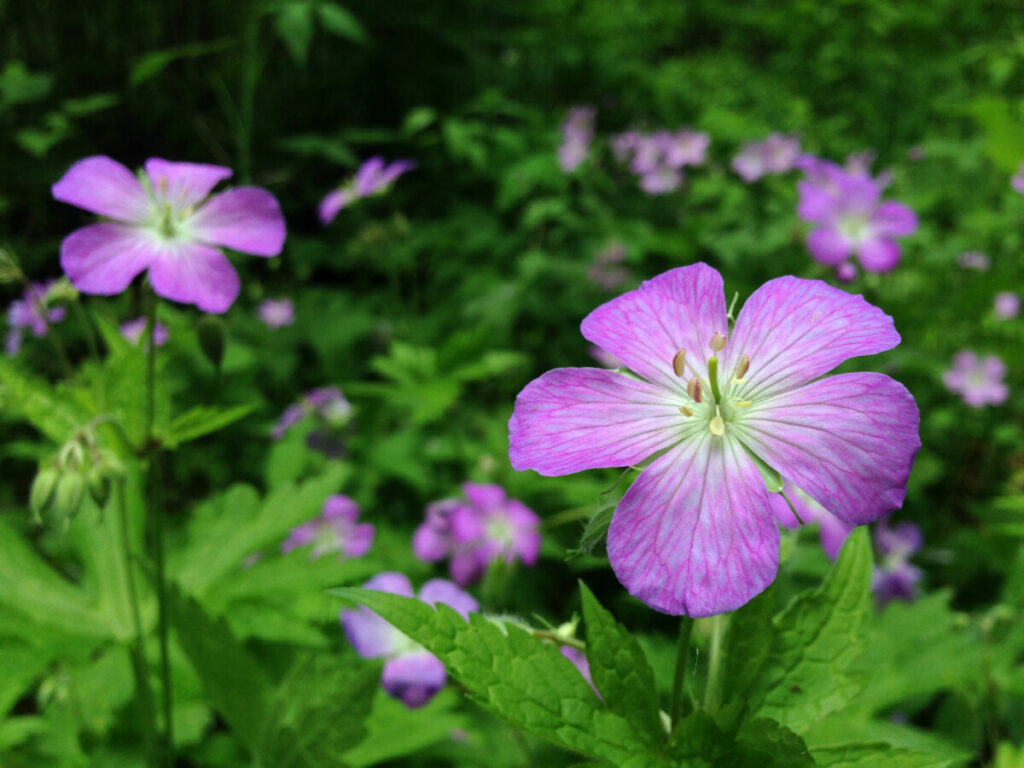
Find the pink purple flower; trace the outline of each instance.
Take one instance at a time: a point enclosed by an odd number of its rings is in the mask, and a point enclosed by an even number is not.
[[[704,164],[711,137],[704,133],[684,128],[675,132],[661,131],[649,134],[643,134],[633,131],[618,135],[612,139],[613,153],[620,162],[629,162],[630,170],[640,178],[640,187],[649,194],[656,195],[668,193],[682,186],[684,179],[682,169],[687,166],[696,166]]]
[[[872,590],[879,608],[896,599],[911,602],[917,597],[917,586],[922,576],[921,571],[908,561],[921,548],[923,539],[920,529],[914,523],[906,522],[890,527],[887,521],[883,519],[876,526],[874,532],[875,547],[878,557],[878,564],[874,570],[872,580]]]
[[[1019,168],[1017,173],[1011,178],[1011,185],[1013,189],[1019,193],[1024,194],[1024,163],[1022,163]]]
[[[139,344],[146,330],[148,321],[146,317],[144,316],[123,323],[120,327],[120,332],[124,338],[134,345]],[[157,321],[154,331],[154,342],[157,347],[163,346],[169,339],[169,331],[163,323]]]
[[[340,426],[346,422],[351,414],[351,406],[338,387],[331,386],[312,390],[295,403],[287,407],[273,427],[271,434],[274,440],[281,440],[289,429],[308,418],[314,418],[326,426]]]
[[[629,278],[629,272],[623,265],[626,254],[625,246],[620,242],[614,242],[599,252],[587,272],[587,276],[593,283],[606,290],[612,290],[620,285]]]
[[[426,704],[445,684],[447,677],[445,667],[441,661],[367,608],[341,611],[341,620],[344,632],[357,654],[365,658],[386,658],[382,675],[382,685],[390,695],[402,701],[410,708],[417,708]],[[440,579],[433,579],[423,584],[416,598],[430,605],[442,603],[451,607],[465,618],[479,607],[476,600],[453,583]],[[404,574],[384,571],[363,584],[364,588],[414,598],[412,585]]]
[[[5,340],[5,350],[8,356],[12,356],[18,353],[22,345],[23,335],[26,330],[36,337],[44,337],[49,331],[50,325],[62,321],[66,315],[65,308],[60,306],[48,307],[49,293],[57,281],[52,280],[45,283],[32,283],[25,290],[21,299],[13,301],[8,309],[7,318],[10,327]]]
[[[562,127],[563,142],[558,151],[559,165],[564,172],[571,173],[588,158],[594,134],[594,122],[597,111],[591,107],[578,106],[572,109]]]
[[[900,259],[900,247],[894,239],[912,234],[918,227],[917,217],[911,209],[902,203],[880,199],[887,180],[872,178],[868,170],[869,159],[850,159],[847,169],[827,161],[808,157],[800,161],[807,177],[798,186],[799,196],[798,215],[814,226],[807,238],[807,244],[813,258],[819,262],[840,269],[855,254],[863,270],[870,272],[886,272],[896,267]]]
[[[1004,381],[1006,370],[1005,364],[998,356],[990,355],[980,358],[972,350],[963,350],[954,356],[952,368],[944,372],[942,378],[945,385],[950,391],[960,394],[967,405],[976,408],[980,408],[986,405],[997,405],[1002,403],[1008,398],[1009,390]]]
[[[414,535],[413,548],[417,558],[433,563],[448,558],[450,574],[456,583],[465,586],[473,583],[482,576],[489,564],[498,561],[511,562],[519,560],[531,566],[536,562],[540,549],[539,517],[519,501],[508,498],[501,486],[468,482],[463,485],[463,498],[445,500],[431,504],[427,509],[426,518]]]
[[[271,257],[280,254],[285,240],[285,224],[278,202],[268,191],[255,187],[239,187],[210,196],[215,185],[233,175],[230,168],[150,158],[137,176],[122,164],[104,156],[92,156],[76,162],[52,188],[54,198],[103,216],[104,221],[79,229],[64,239],[61,248],[61,265],[72,283],[84,293],[111,295],[122,293],[136,276],[146,270],[153,290],[164,298],[197,306],[204,311],[222,313],[230,307],[239,293],[239,276],[220,248],[226,248],[258,256]]]
[[[778,133],[773,133],[762,141],[746,143],[732,161],[732,168],[745,182],[751,183],[766,175],[785,173],[795,168],[800,156],[800,140],[796,137],[788,136]]]
[[[1020,296],[1016,293],[1011,291],[998,292],[994,298],[994,311],[997,318],[1003,320],[1011,319],[1017,317],[1020,312],[1021,304]]]
[[[381,156],[374,156],[364,162],[354,176],[337,189],[333,190],[324,197],[319,206],[318,211],[321,223],[326,226],[332,222],[341,210],[357,200],[385,193],[400,176],[416,167],[415,162],[410,160],[399,160],[387,164]]]
[[[261,321],[271,329],[276,329],[293,324],[295,320],[294,303],[291,299],[285,298],[283,299],[267,299],[260,304],[258,314]]]
[[[912,397],[902,385],[880,373],[853,373],[821,377],[848,358],[885,351],[900,343],[891,318],[862,298],[819,282],[784,276],[764,284],[745,303],[730,336],[722,277],[707,265],[698,264],[669,271],[594,310],[581,324],[584,337],[623,360],[633,375],[588,368],[561,368],[542,375],[520,392],[509,425],[512,467],[554,477],[598,467],[627,467],[652,459],[620,501],[609,528],[607,547],[612,568],[629,592],[662,613],[708,616],[740,607],[774,580],[778,568],[779,531],[764,481],[752,453],[849,526],[867,523],[902,505],[912,461],[919,447],[919,413]]]
[[[361,511],[355,501],[345,495],[331,495],[325,502],[319,517],[293,528],[281,547],[283,554],[309,545],[311,559],[318,559],[327,554],[337,554],[340,559],[361,557],[371,548],[375,535],[374,525],[367,523],[357,523]]]
[[[804,525],[818,523],[821,546],[830,559],[836,559],[850,532],[855,526],[844,521],[829,512],[805,493],[790,483],[786,483],[783,490],[799,517],[795,515],[786,500],[781,494],[769,493],[769,500],[774,514],[779,523],[789,529],[800,528],[802,519]]]
[[[965,251],[959,255],[957,261],[959,266],[963,269],[972,269],[980,271],[987,271],[990,267],[990,258],[984,253],[977,251]]]

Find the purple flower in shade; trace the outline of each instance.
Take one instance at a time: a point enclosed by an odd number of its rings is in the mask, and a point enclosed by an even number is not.
[[[703,164],[711,140],[707,134],[684,128],[674,132],[662,131],[650,134],[631,132],[618,135],[612,139],[612,152],[620,162],[629,162],[631,172],[640,177],[640,189],[651,195],[660,195],[679,189],[684,182],[683,167]]]
[[[649,195],[661,195],[674,191],[682,186],[685,177],[679,170],[663,166],[654,169],[642,175],[640,182],[641,189]]]
[[[5,350],[8,356],[16,355],[21,347],[24,332],[28,330],[35,337],[45,336],[51,324],[62,321],[66,315],[65,307],[47,307],[50,290],[56,281],[52,280],[45,283],[32,283],[25,290],[21,299],[13,301],[8,309],[7,317],[10,328],[5,340]]]
[[[799,138],[774,133],[760,142],[752,142],[745,145],[732,161],[732,168],[745,182],[751,183],[765,175],[786,173],[796,167],[797,162],[800,158],[800,142]]]
[[[1011,185],[1013,189],[1019,193],[1024,194],[1024,163],[1022,163],[1017,172],[1011,179]]]
[[[855,253],[861,266],[868,272],[886,272],[896,267],[900,259],[900,248],[894,239],[912,234],[918,227],[917,217],[909,207],[896,201],[881,201],[881,195],[885,184],[883,180],[873,179],[864,167],[851,163],[855,170],[841,168],[836,164],[808,157],[801,164],[807,176],[798,186],[800,198],[797,215],[814,226],[807,238],[807,244],[813,258],[819,262],[839,269]]]
[[[310,391],[297,402],[287,407],[272,429],[271,435],[274,440],[281,440],[288,430],[308,417],[314,417],[323,422],[328,426],[336,427],[345,423],[351,414],[351,406],[338,387],[324,387]]]
[[[471,584],[481,577],[490,563],[500,560],[507,562],[519,560],[531,566],[536,562],[540,549],[539,518],[520,501],[508,498],[501,486],[468,482],[463,485],[463,499],[449,499],[429,505],[424,523],[415,531],[413,543],[414,553],[422,560],[436,562],[450,556],[449,569],[454,581],[463,586]]]
[[[291,299],[286,298],[282,299],[268,299],[259,304],[258,315],[261,321],[271,329],[276,329],[293,324],[295,320],[294,303]]]
[[[346,636],[357,653],[364,658],[386,658],[382,676],[382,685],[390,695],[402,701],[410,708],[417,708],[426,704],[445,684],[447,677],[445,667],[441,661],[364,606],[354,610],[341,610],[341,622]],[[446,580],[432,578],[422,586],[417,597],[426,604],[447,604],[465,618],[479,607],[477,601],[454,584]],[[405,574],[384,571],[363,584],[364,588],[414,598],[413,588]]]
[[[592,677],[588,660],[584,652],[579,649],[572,646],[565,645],[560,648],[560,652],[573,664],[599,697],[600,695],[595,686]]]
[[[795,529],[801,526],[800,519],[805,524],[818,523],[821,543],[823,549],[830,559],[836,559],[849,534],[854,526],[833,515],[802,491],[791,484],[787,482],[783,490],[799,516],[799,521],[782,494],[769,494],[769,500],[774,514],[779,523],[787,528]]]
[[[287,553],[299,548],[312,545],[310,552],[311,559],[318,559],[326,554],[337,553],[340,559],[360,557],[368,552],[374,540],[375,530],[373,524],[357,522],[360,512],[359,506],[349,497],[342,495],[331,495],[325,502],[319,517],[293,528],[281,547],[282,553]]]
[[[356,201],[388,190],[398,177],[415,168],[415,162],[410,160],[399,160],[386,164],[382,157],[374,156],[364,162],[353,177],[340,187],[327,194],[320,203],[318,213],[321,224],[325,226],[331,223],[342,209]]]
[[[562,127],[563,142],[558,152],[559,165],[564,172],[571,173],[588,157],[594,133],[594,123],[596,111],[593,107],[580,107],[572,108]]]
[[[659,134],[658,137],[664,157],[664,163],[671,168],[681,168],[685,166],[699,166],[705,162],[707,151],[710,145],[710,137],[705,133],[684,128],[672,134]]]
[[[612,244],[600,251],[587,271],[587,277],[596,285],[606,290],[612,290],[621,284],[629,278],[629,272],[623,265],[626,254],[625,246],[620,242],[613,242]]]
[[[142,339],[147,327],[148,319],[144,316],[123,323],[120,327],[120,332],[124,338],[134,345],[138,345]],[[169,339],[169,332],[166,326],[157,320],[154,332],[154,342],[157,347],[163,346]]]
[[[980,271],[987,271],[990,267],[990,258],[984,253],[977,251],[965,251],[958,256],[957,263],[963,269],[972,269]]]
[[[624,361],[636,376],[588,368],[556,368],[530,383],[519,395],[509,425],[511,466],[553,477],[598,467],[628,467],[653,457],[620,502],[609,528],[607,547],[612,569],[631,594],[663,613],[705,616],[736,609],[764,589],[777,575],[780,531],[761,474],[750,454],[756,455],[846,524],[865,524],[902,505],[910,468],[919,446],[919,413],[912,397],[902,385],[879,373],[850,373],[821,378],[845,359],[889,350],[900,342],[891,318],[862,298],[819,282],[786,276],[767,282],[746,301],[729,339],[723,283],[719,273],[703,263],[668,271],[594,310],[582,323],[582,335]]]
[[[874,529],[874,537],[879,563],[874,570],[872,578],[872,589],[879,609],[895,598],[909,602],[916,598],[917,586],[922,576],[921,571],[909,562],[909,558],[921,548],[923,539],[920,529],[915,524],[906,522],[890,527],[886,520],[881,520]]]
[[[1017,293],[1009,291],[1005,291],[996,294],[994,298],[994,311],[998,319],[1005,320],[1014,318],[1020,313],[1021,303],[1020,297]]]
[[[1003,380],[1006,373],[1006,366],[998,356],[990,355],[980,359],[973,351],[963,350],[954,356],[952,368],[944,372],[942,378],[945,385],[951,391],[960,394],[967,405],[977,409],[989,404],[996,405],[1003,403],[1008,397],[1009,390]]]
[[[84,293],[111,295],[122,293],[136,276],[146,270],[155,293],[173,301],[195,305],[206,312],[225,313],[239,293],[239,276],[220,248],[224,247],[258,256],[271,257],[281,253],[285,238],[285,223],[277,200],[266,190],[255,187],[239,187],[210,196],[215,185],[233,175],[230,168],[150,158],[138,176],[107,156],[92,156],[76,162],[52,188],[54,198],[100,215],[107,220],[78,230],[64,239],[61,248],[61,265],[72,283]]]

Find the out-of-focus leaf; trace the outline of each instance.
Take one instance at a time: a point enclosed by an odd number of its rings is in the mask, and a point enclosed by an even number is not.
[[[274,26],[280,38],[297,64],[304,66],[308,58],[308,53],[314,30],[314,6],[311,0],[293,0],[284,4],[275,16]]]
[[[7,61],[0,75],[0,110],[10,106],[39,100],[48,95],[52,87],[53,81],[53,76],[47,73],[39,72],[30,72],[22,61],[16,59]]]
[[[160,74],[168,65],[179,60],[199,57],[225,50],[236,44],[230,37],[208,41],[191,43],[175,47],[147,53],[137,58],[131,65],[129,76],[129,84],[133,87],[141,84]]]
[[[217,431],[245,417],[255,410],[255,405],[248,404],[224,408],[213,406],[196,406],[175,418],[171,423],[161,427],[156,435],[166,448],[172,449],[182,444]]]
[[[369,40],[365,29],[350,11],[338,4],[328,1],[317,5],[316,10],[324,29],[335,35],[345,38],[358,43],[365,43]]]

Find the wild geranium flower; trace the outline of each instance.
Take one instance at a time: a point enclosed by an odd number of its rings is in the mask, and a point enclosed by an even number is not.
[[[1020,296],[1016,293],[1011,291],[1005,291],[996,294],[994,298],[994,311],[997,318],[1003,320],[1011,319],[1017,317],[1020,312],[1021,306]]]
[[[354,610],[341,610],[341,621],[346,636],[357,653],[364,658],[385,658],[381,684],[390,695],[402,701],[410,708],[417,708],[426,704],[445,684],[447,677],[445,667],[441,661],[367,608],[361,607]],[[479,607],[476,600],[453,583],[440,579],[433,579],[423,584],[417,598],[430,605],[442,603],[451,607],[465,618]],[[404,574],[384,571],[363,584],[364,588],[414,598],[412,585]]]
[[[131,343],[135,345],[139,344],[146,330],[148,321],[146,317],[144,316],[123,323],[120,327],[120,331],[123,337]],[[154,330],[154,342],[157,347],[163,346],[169,339],[169,331],[163,323],[157,321]]]
[[[890,527],[886,520],[881,520],[875,528],[874,533],[875,546],[879,561],[873,572],[872,581],[872,589],[879,609],[895,599],[911,602],[917,597],[917,586],[922,576],[921,571],[909,562],[910,557],[920,550],[923,540],[919,527],[912,523],[906,522]]]
[[[779,523],[788,529],[798,529],[802,524],[818,523],[821,545],[828,557],[835,560],[854,526],[833,515],[802,491],[789,483],[785,483],[783,491],[787,496],[775,493],[769,494],[769,500],[774,514]]]
[[[463,486],[463,499],[445,499],[428,507],[425,521],[414,534],[413,546],[416,557],[429,562],[437,562],[448,557],[450,573],[455,582],[464,586],[471,584],[481,577],[490,563],[498,561],[512,562],[518,559],[531,566],[536,562],[540,548],[539,518],[520,501],[508,498],[501,486],[466,482]]]
[[[732,167],[745,183],[751,183],[766,175],[786,173],[794,168],[800,156],[800,142],[799,138],[773,133],[762,141],[746,143],[732,161]]]
[[[293,324],[295,320],[294,303],[291,299],[286,298],[282,299],[267,299],[260,304],[258,311],[258,315],[261,321],[271,329],[276,329]]]
[[[879,373],[850,373],[820,378],[849,357],[879,353],[899,344],[891,318],[862,298],[819,282],[784,276],[766,283],[747,300],[730,335],[722,280],[718,272],[702,263],[669,271],[595,309],[582,323],[582,335],[624,361],[634,375],[588,368],[556,368],[530,383],[519,395],[509,425],[512,467],[552,476],[601,467],[627,467],[651,460],[620,501],[609,529],[607,547],[612,568],[629,592],[662,613],[705,616],[736,609],[765,588],[777,574],[780,532],[755,456],[847,524],[865,524],[902,505],[910,469],[919,445],[919,414],[912,397],[902,385]]]
[[[687,166],[695,166],[704,164],[711,137],[704,133],[684,128],[674,132],[662,131],[649,134],[629,132],[614,137],[612,141],[613,153],[620,162],[629,162],[631,171],[640,178],[640,186],[647,193],[653,195],[665,194],[681,187],[684,180],[682,169]]]
[[[50,325],[60,322],[66,317],[66,308],[59,306],[49,307],[49,294],[57,281],[51,280],[44,283],[32,283],[25,290],[21,299],[13,301],[8,309],[7,318],[10,327],[5,340],[5,350],[8,356],[16,355],[20,350],[24,334],[27,329],[34,337],[43,337],[48,333]]]
[[[559,165],[564,172],[571,173],[588,158],[594,134],[594,122],[597,111],[591,107],[579,106],[572,109],[562,128],[563,142],[558,152]]]
[[[852,170],[815,158],[805,158],[802,164],[807,176],[798,186],[800,198],[797,215],[814,226],[807,238],[807,244],[813,258],[820,263],[840,269],[855,254],[862,268],[869,272],[886,272],[896,267],[900,259],[900,247],[894,239],[912,234],[918,227],[917,217],[909,207],[896,201],[882,201],[881,196],[887,180],[872,178],[863,164],[869,162],[851,163]],[[850,276],[849,268],[844,272]]]
[[[988,355],[981,359],[972,350],[963,350],[954,356],[952,368],[943,373],[943,382],[950,391],[960,394],[967,405],[978,409],[988,404],[997,405],[1006,401],[1009,391],[1008,386],[1003,382],[1006,372],[1005,363],[997,355]]]
[[[84,293],[111,295],[122,293],[136,276],[146,270],[155,293],[167,299],[197,306],[206,312],[225,313],[239,293],[239,276],[220,248],[271,258],[281,252],[285,238],[285,223],[277,200],[266,190],[255,187],[239,187],[210,196],[215,185],[233,175],[230,168],[150,158],[138,176],[107,156],[92,156],[76,162],[52,188],[54,198],[102,216],[105,221],[74,231],[61,245],[61,264],[70,281]]]
[[[368,552],[374,542],[375,530],[373,524],[357,522],[360,512],[358,504],[350,498],[341,494],[330,496],[325,502],[319,517],[293,528],[281,547],[283,553],[310,546],[310,559],[318,559],[327,554],[337,554],[340,559],[360,557]]]
[[[351,405],[338,387],[325,387],[311,390],[298,401],[287,408],[272,429],[271,435],[274,440],[281,440],[289,429],[307,418],[314,418],[328,426],[341,426],[346,422],[351,414]]]
[[[327,194],[320,203],[318,211],[321,224],[325,226],[331,223],[341,210],[357,200],[386,192],[401,175],[415,168],[416,164],[410,160],[399,160],[386,164],[382,157],[374,156],[363,163],[354,176],[341,186]]]
[[[1014,190],[1024,195],[1024,163],[1021,163],[1017,173],[1011,178],[1011,185]]]
[[[972,269],[980,271],[987,271],[990,267],[990,258],[984,253],[977,251],[966,251],[959,255],[957,261],[959,266],[963,269]]]

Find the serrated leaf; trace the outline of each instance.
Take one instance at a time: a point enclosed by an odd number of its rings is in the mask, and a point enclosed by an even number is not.
[[[951,768],[962,763],[962,761],[942,755],[925,751],[894,748],[887,744],[856,744],[854,745],[838,745],[813,749],[812,753],[817,765],[823,768]]]
[[[499,625],[474,613],[468,623],[457,613],[443,604],[435,609],[415,599],[357,588],[340,588],[332,592],[347,601],[367,606],[443,661],[449,672],[482,705],[519,728],[570,750],[608,761],[621,768],[656,768],[669,765],[665,756],[649,753],[644,737],[629,720],[605,707],[573,665],[553,645],[540,641],[516,625]]]
[[[380,670],[378,665],[364,662],[353,655],[341,660],[326,656],[303,657],[295,663],[273,696],[267,714],[265,735],[257,750],[262,764],[276,768],[320,768],[327,765],[338,765],[343,753],[363,740],[367,732],[364,723],[379,685]]]
[[[866,635],[864,623],[872,608],[870,589],[872,557],[867,531],[863,527],[851,533],[839,557],[820,588],[800,594],[775,620],[775,634],[770,654],[753,688],[752,700],[756,714],[773,719],[799,733],[818,720],[849,702],[863,687],[864,675],[852,673],[850,667],[864,649]]]
[[[632,722],[653,748],[657,749],[664,740],[653,670],[635,638],[603,608],[586,585],[580,582],[583,614],[587,632],[587,644],[586,653],[592,677],[608,708]]]
[[[773,765],[779,768],[809,768],[815,766],[815,761],[803,740],[797,734],[773,721],[761,718],[745,722],[739,733],[737,741],[739,755],[737,760],[729,764],[738,768],[768,768]]]
[[[771,586],[730,616],[724,643],[722,660],[723,678],[722,688],[728,700],[745,699],[749,696],[749,690],[771,653],[775,631],[772,619],[775,606],[774,590]]]
[[[224,620],[218,620],[207,614],[198,602],[173,591],[170,597],[170,610],[171,622],[181,647],[198,675],[209,703],[224,719],[242,742],[252,749],[262,740],[271,687],[262,670],[243,645],[236,640]]]
[[[55,443],[61,444],[92,417],[87,410],[78,406],[66,393],[67,386],[52,387],[46,382],[24,371],[18,363],[8,358],[0,358],[0,401],[8,412],[26,420],[41,433]]]

